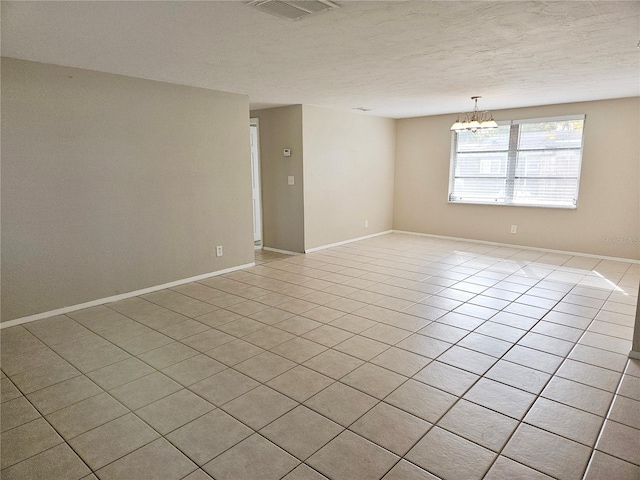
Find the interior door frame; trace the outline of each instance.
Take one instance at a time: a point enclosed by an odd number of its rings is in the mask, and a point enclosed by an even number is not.
[[[264,246],[264,219],[263,210],[262,187],[261,167],[260,146],[260,137],[259,118],[255,117],[250,119],[250,127],[256,127],[256,144],[257,156],[256,160],[257,176],[258,200],[259,206],[260,228],[260,246],[255,246],[256,249],[262,249]],[[256,240],[254,235],[254,246]],[[252,175],[253,173],[253,164],[252,166]],[[252,186],[253,184],[253,178],[252,180]],[[253,214],[255,215],[255,210]],[[253,198],[253,191],[252,196]]]

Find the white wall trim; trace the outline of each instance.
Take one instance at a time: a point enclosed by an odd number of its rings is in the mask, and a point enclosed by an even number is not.
[[[387,234],[394,232],[391,230],[385,231],[360,237],[338,242],[322,246],[309,249],[305,249],[305,253],[310,253],[342,245],[367,239]]]
[[[633,350],[629,352],[628,356],[629,357],[627,358],[636,359],[640,360],[640,352],[634,351]]]
[[[212,277],[255,266],[255,262],[250,263],[228,268],[166,283],[134,291],[103,298],[94,300],[80,304],[65,307],[24,317],[0,323],[0,329],[6,328],[30,322],[87,308],[130,298],[153,292]]]
[[[262,250],[278,253],[289,255],[298,255],[302,254],[300,252],[296,252],[285,250],[277,249],[269,247],[262,247]]]
[[[405,234],[419,236],[423,236],[441,239],[465,242],[508,247],[518,249],[539,251],[591,258],[624,262],[629,263],[640,264],[640,260],[636,259],[629,259],[620,257],[616,257],[585,253],[551,249],[540,247],[536,247],[513,244],[495,242],[456,237],[446,236],[431,234],[398,230],[392,230],[393,233]]]

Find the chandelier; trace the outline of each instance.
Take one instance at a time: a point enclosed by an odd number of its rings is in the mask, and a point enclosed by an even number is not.
[[[498,124],[493,119],[492,114],[488,111],[479,112],[477,104],[478,99],[483,97],[478,96],[474,96],[470,98],[476,102],[472,112],[462,113],[459,114],[457,119],[451,127],[450,131],[458,131],[469,130],[474,133],[480,129],[498,128]]]

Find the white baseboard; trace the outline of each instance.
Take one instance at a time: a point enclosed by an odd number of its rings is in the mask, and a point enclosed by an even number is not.
[[[640,360],[640,351],[630,351],[627,358],[636,359]]]
[[[410,235],[430,237],[440,239],[482,244],[507,247],[512,248],[527,250],[539,251],[576,256],[624,262],[629,263],[640,264],[640,260],[636,259],[629,259],[620,257],[616,257],[585,253],[551,249],[540,247],[536,247],[513,244],[495,242],[457,237],[439,235],[415,232],[398,230],[392,230],[392,233],[406,234]]]
[[[174,281],[160,285],[150,287],[143,289],[112,296],[94,300],[80,304],[65,307],[24,317],[0,323],[0,329],[6,328],[42,319],[64,314],[83,309],[142,295],[196,281],[212,277],[255,266],[255,262],[250,263],[212,272]]]
[[[268,247],[262,247],[262,250],[278,253],[289,255],[298,255],[302,254],[300,252],[296,252]]]
[[[382,232],[360,237],[338,242],[309,249],[305,249],[305,253],[311,253],[322,250],[342,245],[363,240],[366,239],[375,237],[387,234],[392,233],[392,230],[388,230]]]

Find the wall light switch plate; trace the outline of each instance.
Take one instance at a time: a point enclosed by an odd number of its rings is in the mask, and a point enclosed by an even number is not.
[[[289,148],[285,148],[283,151],[283,156],[286,157],[290,157],[291,155],[291,149]]]
[[[288,176],[288,185],[294,185],[294,176]]]
[[[517,232],[517,225],[511,225],[511,228],[510,233],[512,234],[516,234]]]

